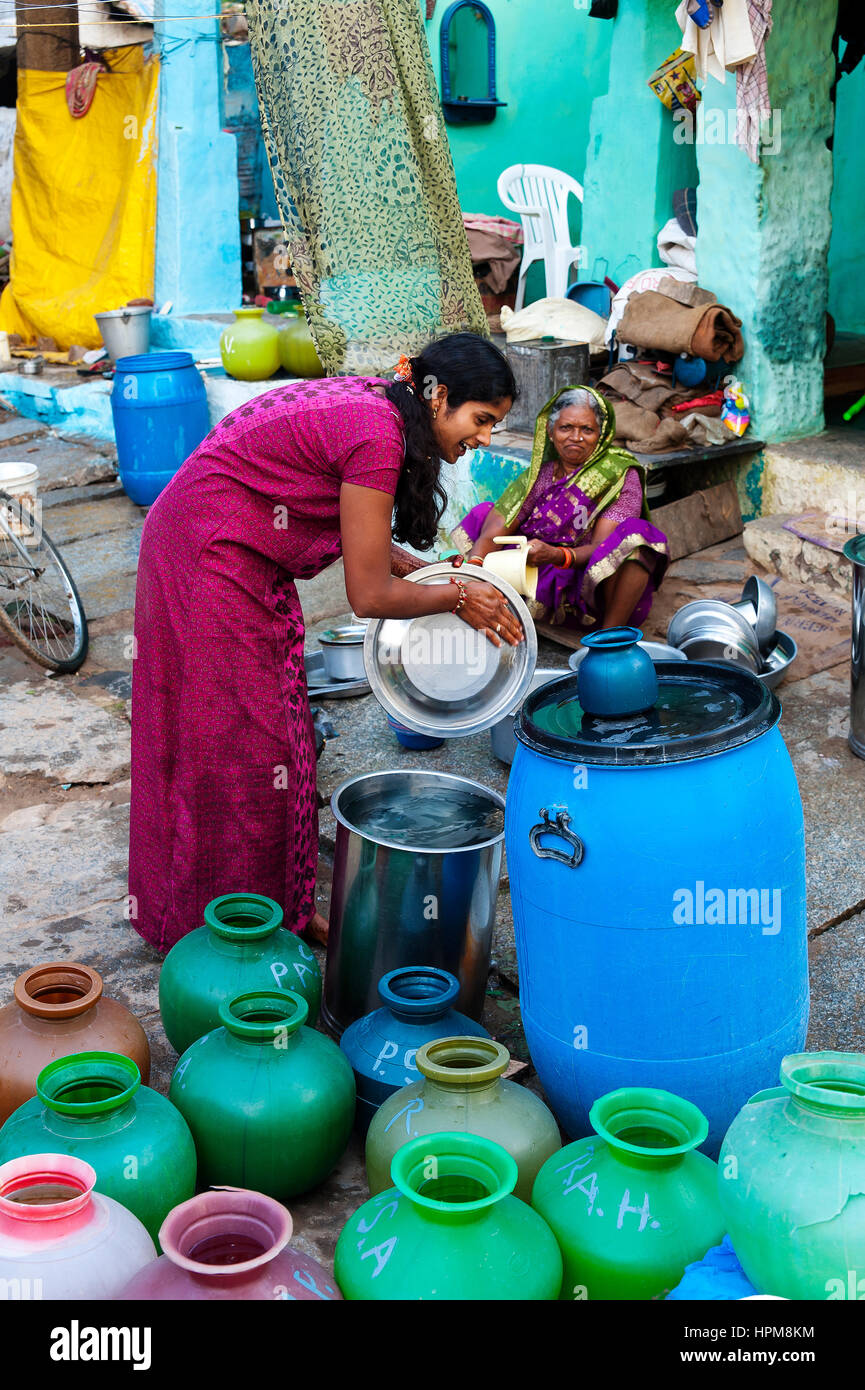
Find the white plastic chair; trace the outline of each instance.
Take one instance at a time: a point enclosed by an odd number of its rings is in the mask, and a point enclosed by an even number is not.
[[[506,207],[519,215],[523,227],[524,243],[515,307],[518,311],[524,304],[526,274],[530,265],[539,260],[544,261],[547,296],[565,298],[569,282],[571,266],[579,259],[580,247],[571,244],[568,220],[568,201],[571,193],[583,204],[584,187],[570,176],[554,168],[535,164],[521,164],[508,167],[502,172],[497,183],[498,195]]]

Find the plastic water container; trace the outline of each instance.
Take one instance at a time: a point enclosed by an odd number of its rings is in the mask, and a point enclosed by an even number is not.
[[[210,430],[205,386],[189,352],[169,351],[120,358],[117,362],[111,399],[121,482],[130,499],[138,505],[150,505]]]
[[[808,1012],[803,816],[794,770],[779,729],[780,704],[755,676],[731,664],[659,662],[657,703],[646,712],[612,718],[590,717],[579,706],[576,675],[550,683],[527,697],[516,727],[518,744],[508,788],[505,822],[523,1021],[530,1054],[549,1102],[569,1137],[590,1133],[589,1110],[598,1097],[624,1086],[663,1088],[694,1102],[710,1120],[708,1151],[715,1154],[732,1119],[755,1092],[773,1084],[782,1058],[804,1046]]]

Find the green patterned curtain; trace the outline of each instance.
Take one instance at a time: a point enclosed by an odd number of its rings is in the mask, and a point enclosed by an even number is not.
[[[434,336],[464,330],[487,334],[487,323],[475,283],[457,195],[454,171],[418,0],[247,0],[246,10],[264,134],[291,262],[320,357],[329,373],[379,373],[394,367],[401,353],[414,354]]]

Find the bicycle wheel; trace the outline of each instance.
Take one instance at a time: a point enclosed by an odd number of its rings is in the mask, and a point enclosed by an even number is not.
[[[88,633],[86,618],[79,594],[58,549],[19,501],[0,491],[0,626],[23,652],[43,667],[64,674],[76,671],[87,657]]]

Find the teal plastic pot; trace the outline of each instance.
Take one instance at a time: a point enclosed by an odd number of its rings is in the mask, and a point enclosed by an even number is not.
[[[718,1167],[718,1191],[726,1226],[745,1274],[759,1292],[794,1300],[862,1300],[865,1290],[865,1055],[823,1051],[788,1055],[781,1063],[781,1086],[756,1093],[735,1118],[723,1142]]]
[[[310,1190],[330,1174],[347,1145],[354,1121],[355,1084],[351,1066],[333,1041],[305,1025],[309,1013],[305,998],[292,991],[249,992],[219,1006],[221,1026],[202,1037],[183,1054],[173,1075],[168,1096],[187,1121],[196,1144],[200,1186],[228,1185],[251,1189],[281,1200]]]
[[[420,1137],[403,1146],[394,1156],[391,1170],[394,1186],[362,1205],[344,1226],[336,1246],[334,1273],[344,1299],[370,1301],[417,1300],[449,1301],[494,1300],[535,1301],[557,1299],[562,1283],[562,1259],[552,1232],[538,1214],[512,1194],[517,1181],[517,1163],[499,1144],[475,1135],[444,1132]]]
[[[56,1060],[39,1072],[36,1096],[21,1105],[0,1128],[0,1164],[23,1155],[51,1152],[70,1155],[89,1163],[96,1172],[96,1191],[117,1201],[139,1218],[155,1242],[161,1225],[171,1208],[193,1196],[196,1178],[196,1158],[192,1136],[183,1117],[171,1103],[149,1087],[142,1085],[137,1064],[119,1053],[85,1052]]]
[[[311,1024],[317,1022],[323,986],[315,955],[309,946],[282,926],[283,910],[273,899],[253,893],[233,893],[215,898],[204,909],[204,925],[182,937],[170,950],[163,963],[159,980],[159,1007],[166,1035],[177,1052],[182,1053],[196,1040],[220,1025],[219,1007],[224,1002],[248,991],[292,990],[306,998]]]
[[[599,717],[621,717],[647,710],[657,701],[659,688],[654,664],[649,654],[637,645],[643,635],[639,629],[624,626],[591,633],[583,638],[582,645],[588,651],[578,668],[577,688],[580,705],[586,714]]]

